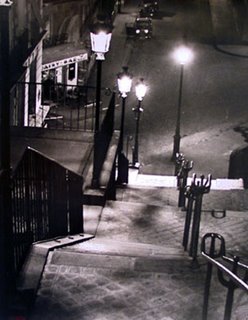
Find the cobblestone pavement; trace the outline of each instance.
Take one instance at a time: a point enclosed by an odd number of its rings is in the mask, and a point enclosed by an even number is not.
[[[141,320],[156,319],[163,320],[167,319],[180,320],[192,319],[197,320],[201,318],[205,272],[205,265],[196,270],[190,268],[188,263],[181,262],[166,265],[166,261],[152,261],[157,267],[160,262],[160,268],[157,272],[144,270],[135,270],[123,267],[115,268],[102,267],[98,268],[48,264],[46,267],[34,314],[30,319],[88,319],[110,320],[121,319],[137,319]],[[209,319],[218,320],[223,318],[224,297],[223,290],[217,281],[212,281],[212,293],[209,314]],[[241,292],[237,292],[235,296],[233,319],[247,320],[247,297]],[[142,265],[148,262],[144,260],[138,261]],[[125,256],[125,260],[131,259]],[[163,270],[160,269],[163,264]]]
[[[198,259],[200,267],[194,268],[191,259],[181,246],[185,213],[176,207],[160,204],[160,206],[122,201],[109,201],[101,213],[96,239],[54,251],[50,256],[44,272],[31,320],[48,319],[86,319],[112,320],[116,319],[197,320],[201,318],[205,277],[206,273],[206,263],[200,255]],[[228,212],[224,219],[215,219],[208,213],[202,216],[200,236],[208,232],[219,232],[225,237],[228,254],[237,254],[243,258],[247,257],[247,235],[248,215],[244,212]],[[212,282],[209,319],[218,320],[223,318],[225,295],[225,291],[215,276]],[[248,298],[240,289],[236,291],[234,304],[233,319],[246,320],[248,312],[247,306]],[[149,196],[155,195],[153,189]],[[146,194],[146,203],[150,197]]]

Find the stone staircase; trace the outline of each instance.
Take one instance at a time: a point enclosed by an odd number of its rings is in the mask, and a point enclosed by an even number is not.
[[[206,264],[199,252],[198,259],[199,264],[196,270],[187,251],[183,250],[182,243],[185,215],[185,211],[177,207],[178,192],[175,187],[173,177],[167,178],[159,176],[149,178],[142,176],[138,176],[136,171],[136,178],[131,177],[129,185],[122,188],[118,188],[116,201],[107,201],[104,207],[100,206],[84,205],[84,220],[85,234],[94,236],[86,242],[75,241],[50,252],[43,274],[31,320],[60,318],[61,319],[81,319],[83,311],[84,320],[92,319],[111,320],[122,319],[189,320],[199,320],[201,316],[206,268]],[[240,203],[240,197],[246,198],[246,190],[236,187],[238,189],[224,190],[211,190],[209,194],[205,196],[203,201],[204,209],[201,220],[200,237],[209,232],[218,232],[224,236],[228,252],[244,257],[247,252],[247,234],[248,216],[247,212],[234,210],[236,205]],[[223,318],[223,309],[225,297],[221,286],[216,278],[211,289],[216,292],[209,311],[209,319],[217,320]],[[218,204],[218,209],[226,209],[225,218],[219,219],[212,217],[211,210]],[[240,294],[234,304],[234,313],[238,313],[242,308],[245,298]],[[166,180],[162,185],[161,180]],[[44,311],[44,302],[46,306]]]

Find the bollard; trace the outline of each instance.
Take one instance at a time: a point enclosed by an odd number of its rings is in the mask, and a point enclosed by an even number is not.
[[[201,175],[200,179],[201,180],[196,182],[196,175],[194,175],[193,180],[191,185],[193,196],[194,194],[195,201],[194,212],[191,237],[190,251],[189,255],[195,260],[197,256],[198,243],[199,235],[200,224],[201,214],[202,203],[203,195],[210,192],[211,183],[211,179],[212,179],[211,175],[208,175],[208,178],[205,179],[204,175]]]
[[[178,177],[178,182],[179,194],[178,203],[178,207],[185,207],[185,199],[186,201],[185,193],[185,189],[187,184],[187,180],[189,171],[193,168],[193,161],[185,160],[185,158],[182,162],[180,172],[179,170]]]

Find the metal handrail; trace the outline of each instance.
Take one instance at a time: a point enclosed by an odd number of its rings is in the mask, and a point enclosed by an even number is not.
[[[237,285],[248,293],[248,284],[247,284],[231,271],[222,264],[209,256],[203,252],[202,251],[202,256],[206,258],[210,263],[214,265],[219,269],[227,274],[233,281]],[[238,262],[238,265],[248,270],[248,266]],[[231,261],[233,260],[227,257],[223,256],[222,257],[225,261],[226,259],[230,261],[228,262],[233,262]]]
[[[230,320],[231,318],[232,308],[234,296],[234,291],[237,289],[242,289],[248,294],[248,286],[247,282],[248,278],[248,266],[240,262],[240,258],[237,256],[233,256],[233,258],[226,257],[225,242],[224,238],[220,234],[214,233],[208,233],[203,236],[201,247],[201,253],[204,258],[208,260],[204,294],[202,320],[207,320],[208,310],[208,306],[212,274],[212,270],[213,266],[217,267],[218,280],[223,286],[227,288],[227,292],[224,313],[224,320]],[[232,268],[231,270],[224,265],[219,261],[216,260],[217,258],[222,259],[227,262],[231,264]],[[239,267],[245,271],[244,276],[242,279],[238,276]],[[228,279],[225,279],[227,275]]]

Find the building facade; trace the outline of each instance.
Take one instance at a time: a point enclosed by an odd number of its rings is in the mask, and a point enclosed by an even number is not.
[[[92,64],[88,31],[88,26],[91,22],[98,7],[98,1],[94,0],[78,0],[68,1],[60,0],[54,1],[48,0],[44,0],[43,5],[43,14],[44,22],[47,34],[44,40],[44,46],[42,70],[43,83],[49,83],[55,86],[62,84],[71,92],[79,85],[84,85],[86,84],[90,68]]]
[[[41,79],[43,40],[46,33],[44,28],[42,16],[42,0],[19,0],[17,1],[13,1],[10,11],[9,23],[10,27],[10,57],[11,79],[11,125],[27,125],[29,121],[30,117],[34,117],[38,113],[41,106],[41,87],[34,85],[24,85],[24,83],[40,83]]]

